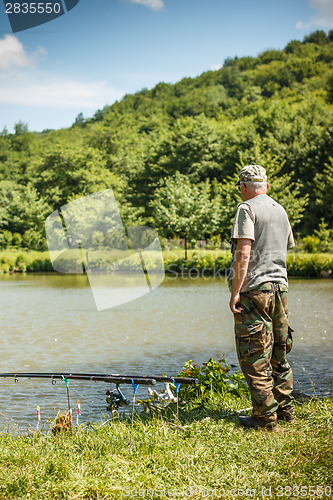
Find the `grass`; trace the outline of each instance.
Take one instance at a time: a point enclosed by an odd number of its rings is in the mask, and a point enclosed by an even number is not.
[[[231,254],[229,250],[213,249],[194,249],[188,250],[188,260],[184,261],[184,250],[180,248],[176,248],[163,251],[164,264],[166,272],[175,275],[190,273],[194,276],[203,275],[224,275],[226,270],[231,267]],[[42,252],[14,248],[0,251],[0,273],[19,272],[49,272],[53,270],[48,251]],[[323,277],[328,278],[333,276],[333,253],[319,253],[289,252],[287,256],[287,266],[289,276],[311,277]],[[121,261],[117,260],[106,251],[102,252],[98,250],[90,253],[89,263],[99,265],[101,270],[107,268],[111,269],[115,265],[118,270],[122,269]],[[130,266],[132,270],[142,271],[142,265],[139,255],[135,253],[125,267],[128,272]],[[152,252],[146,263],[150,269],[154,269],[159,260],[159,253]],[[72,261],[67,259],[63,262],[64,269],[71,266]]]
[[[229,398],[225,401],[215,400],[196,410],[180,409],[179,447],[174,415],[172,411],[168,417],[134,418],[132,449],[129,448],[130,436],[130,420],[111,420],[102,425],[91,424],[74,429],[72,434],[46,435],[34,433],[15,437],[6,431],[0,440],[0,499],[107,499],[130,498],[248,498],[263,499],[262,488],[272,498],[329,498],[329,486],[333,494],[333,399],[307,402],[296,408],[297,421],[294,425],[280,423],[278,432],[272,433],[265,431],[244,431],[238,426],[236,416],[223,417],[230,411],[247,402]],[[297,488],[302,486],[306,495],[296,494]],[[326,494],[320,495],[320,486],[327,487]],[[295,488],[293,494],[289,495],[288,487]],[[309,495],[310,486],[314,488]]]

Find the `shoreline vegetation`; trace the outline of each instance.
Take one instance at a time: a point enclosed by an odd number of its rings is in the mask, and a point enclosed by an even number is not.
[[[217,249],[213,250],[201,249],[188,250],[188,257],[186,261],[184,258],[184,251],[179,248],[172,250],[163,250],[164,267],[166,274],[172,276],[187,276],[193,278],[213,276],[225,276],[228,269],[231,265],[231,254],[229,250],[223,250]],[[0,274],[11,273],[50,272],[54,272],[48,251],[34,251],[22,249],[7,249],[0,252]],[[293,277],[302,277],[333,278],[333,253],[322,253],[288,252],[287,259],[288,276]],[[141,266],[141,261],[138,260],[138,266]]]
[[[322,399],[306,396],[295,401],[296,420],[293,425],[279,421],[277,432],[244,430],[238,425],[237,413],[249,414],[249,393],[242,374],[230,374],[228,366],[222,357],[218,362],[211,359],[199,367],[190,360],[182,370],[182,376],[195,375],[199,380],[199,385],[179,390],[179,422],[177,422],[177,403],[156,406],[151,398],[142,403],[134,417],[131,432],[131,417],[125,414],[97,423],[87,422],[53,434],[51,421],[40,429],[13,433],[9,428],[3,431],[0,440],[0,499],[53,499],[184,498],[245,499],[280,498],[331,498],[333,493],[332,469],[333,465],[333,396]]]

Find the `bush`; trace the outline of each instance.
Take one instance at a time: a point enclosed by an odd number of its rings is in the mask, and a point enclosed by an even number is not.
[[[26,270],[30,272],[49,272],[54,271],[50,259],[45,257],[46,258],[40,259],[36,259],[27,265],[27,266]]]
[[[23,239],[21,234],[16,232],[12,234],[12,246],[19,247],[23,246],[22,245]]]
[[[1,257],[0,262],[0,270],[2,273],[6,273],[10,272],[13,268],[14,266],[14,262],[10,259],[6,257]]]
[[[314,253],[318,251],[318,247],[320,243],[320,239],[316,236],[310,235],[303,238],[303,244],[304,250],[310,253]]]
[[[24,234],[23,237],[23,246],[29,249],[41,251],[45,251],[47,249],[47,245],[45,237],[44,237],[38,232],[32,229],[28,229]]]
[[[28,262],[27,258],[23,254],[19,254],[15,262],[15,270],[21,272],[26,272],[28,264]]]
[[[288,274],[291,276],[316,277],[320,277],[324,274],[327,276],[331,276],[333,273],[333,261],[332,257],[319,255],[303,256],[295,254],[288,254],[287,259],[287,266]]]
[[[9,247],[12,244],[13,236],[11,232],[7,230],[3,230],[1,234],[0,235],[0,244],[1,248],[5,249]]]
[[[198,378],[199,384],[192,386],[187,386],[181,390],[182,396],[187,400],[195,399],[199,398],[203,399],[215,393],[222,396],[228,394],[232,394],[239,397],[243,395],[249,395],[249,390],[243,374],[238,371],[233,374],[230,373],[230,367],[225,360],[223,355],[219,360],[215,361],[211,358],[200,366],[190,360],[184,366],[181,372],[178,376],[183,377]]]

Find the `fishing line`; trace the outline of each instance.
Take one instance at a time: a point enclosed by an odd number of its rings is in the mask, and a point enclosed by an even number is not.
[[[178,449],[179,441],[179,389],[181,384],[180,382],[178,383],[175,382],[175,379],[172,379],[173,382],[176,388],[177,398],[177,403],[176,401],[177,407],[177,447]]]
[[[131,425],[130,444],[130,451],[132,451],[132,445],[133,427],[134,414],[135,402],[135,398],[136,392],[139,386],[139,384],[136,384],[132,378],[133,393],[132,410]]]

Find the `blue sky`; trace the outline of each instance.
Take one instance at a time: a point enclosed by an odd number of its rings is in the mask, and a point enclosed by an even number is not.
[[[184,77],[194,77],[205,71],[218,68],[227,57],[251,55],[255,56],[269,48],[281,49],[292,39],[302,40],[304,36],[318,29],[330,30],[333,26],[333,0],[80,0],[77,6],[61,17],[41,26],[13,34],[2,1],[0,5],[0,131],[6,126],[11,133],[15,124],[21,120],[28,123],[29,130],[57,129],[70,126],[81,111],[85,117],[93,116],[96,110],[112,103],[127,93],[132,93],[145,87],[151,88],[160,81],[173,83]]]

